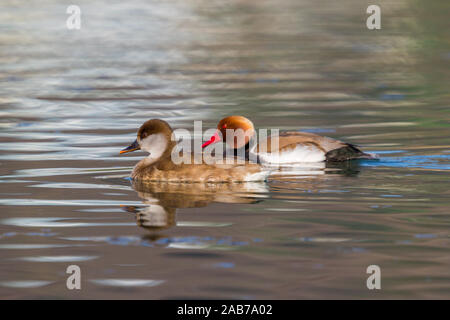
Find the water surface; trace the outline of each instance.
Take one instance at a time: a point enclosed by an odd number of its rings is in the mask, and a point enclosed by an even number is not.
[[[448,1],[421,2],[412,0],[378,1],[382,9],[382,30],[369,32],[365,24],[367,3],[354,0],[341,2],[294,0],[272,1],[76,1],[82,11],[82,28],[77,31],[66,30],[66,5],[52,0],[22,3],[6,0],[0,4],[0,295],[1,299],[25,298],[228,298],[232,299],[369,298],[450,298],[449,211],[450,130],[449,125],[449,49]],[[283,168],[271,176],[268,182],[236,185],[134,185],[127,177],[143,152],[120,157],[117,152],[133,140],[137,129],[145,119],[162,118],[176,128],[193,129],[193,120],[203,120],[204,129],[213,127],[223,115],[240,114],[251,118],[258,128],[299,129],[349,141],[381,156],[379,161]],[[65,269],[74,263],[82,269],[82,291],[67,290]],[[382,273],[382,289],[374,292],[366,288],[366,267],[378,264]]]

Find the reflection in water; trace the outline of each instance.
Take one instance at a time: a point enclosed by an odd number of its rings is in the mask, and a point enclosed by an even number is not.
[[[180,208],[196,208],[205,207],[213,203],[244,204],[253,204],[258,203],[269,197],[270,188],[271,184],[275,190],[286,189],[286,183],[289,183],[287,189],[296,189],[296,184],[313,191],[316,187],[312,185],[308,187],[310,179],[316,176],[335,174],[349,176],[356,176],[360,169],[359,160],[333,163],[306,163],[280,167],[270,175],[271,183],[259,182],[233,183],[184,183],[152,182],[136,180],[131,181],[133,188],[142,200],[144,206],[138,206],[122,205],[123,210],[134,213],[137,225],[151,231],[157,231],[177,226],[176,211]],[[162,238],[158,234],[154,234],[146,237],[153,241]],[[184,227],[196,225],[192,223],[183,223]],[[289,209],[275,209],[279,211],[289,211]],[[205,227],[209,223],[200,223]]]
[[[37,288],[46,286],[54,282],[46,281],[33,280],[29,280],[27,281],[8,281],[0,282],[0,286],[8,287],[13,288]]]
[[[334,162],[327,162],[307,163],[288,165],[284,165],[281,167],[279,167],[277,171],[273,171],[270,177],[272,179],[280,178],[284,180],[288,178],[304,178],[324,175],[331,174],[339,174],[349,176],[356,176],[360,172],[360,168],[361,164],[367,162],[371,163],[372,162],[377,163],[377,160],[371,160],[367,161],[363,160],[352,160],[354,161]]]
[[[99,258],[96,256],[33,256],[29,257],[24,257],[19,259],[19,260],[32,262],[41,262],[45,263],[52,262],[58,263],[59,262],[79,262],[93,260]]]
[[[138,279],[97,279],[90,281],[96,284],[104,286],[121,287],[152,287],[157,286],[163,283],[165,281],[163,280],[158,280]]]
[[[136,180],[132,184],[145,205],[141,207],[135,206],[123,206],[124,210],[136,214],[136,219],[138,226],[154,231],[169,228],[176,225],[176,209],[181,208],[189,208],[204,207],[213,202],[225,203],[248,204],[255,203],[267,196],[268,188],[264,182],[228,183],[180,183],[158,182],[147,182]]]

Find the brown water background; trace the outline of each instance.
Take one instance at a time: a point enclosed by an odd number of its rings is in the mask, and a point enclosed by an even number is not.
[[[306,298],[450,298],[449,177],[450,166],[449,89],[450,67],[449,1],[380,1],[382,30],[370,31],[366,27],[368,1],[317,1],[295,0],[269,1],[217,1],[195,0],[171,1],[74,1],[82,9],[82,30],[66,29],[66,4],[59,1],[1,1],[0,10],[0,298],[120,298],[124,299],[165,298],[297,299]],[[193,129],[193,120],[203,120],[204,129],[213,127],[221,117],[237,113],[251,118],[258,128],[293,129],[319,133],[360,145],[366,151],[379,153],[380,161],[345,164],[337,168],[288,168],[273,175],[267,183],[233,186],[133,186],[126,177],[143,152],[121,157],[117,152],[134,139],[137,128],[145,120],[156,117],[166,120],[175,128]],[[77,264],[82,270],[82,290],[66,289],[66,266]],[[382,290],[367,290],[368,265],[379,265],[382,273]]]

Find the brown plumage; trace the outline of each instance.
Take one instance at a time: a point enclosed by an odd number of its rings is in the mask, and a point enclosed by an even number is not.
[[[173,131],[168,123],[162,120],[156,119],[152,119],[147,121],[139,128],[136,141],[128,147],[121,151],[121,153],[129,152],[141,149],[150,153],[149,157],[145,158],[136,164],[130,176],[134,179],[150,181],[162,181],[182,183],[200,182],[213,183],[233,182],[256,181],[263,181],[269,172],[262,170],[260,166],[247,161],[243,164],[208,164],[203,162],[195,165],[192,154],[190,164],[185,163],[177,164],[172,160],[172,151],[176,144],[172,139],[172,135]]]

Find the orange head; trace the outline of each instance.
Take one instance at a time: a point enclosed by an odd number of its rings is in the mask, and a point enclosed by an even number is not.
[[[255,135],[255,129],[253,123],[248,119],[242,116],[230,116],[222,119],[219,123],[217,127],[217,132],[206,142],[202,146],[202,148],[220,141],[226,142],[231,148],[237,149],[242,147],[249,143],[250,139]]]

